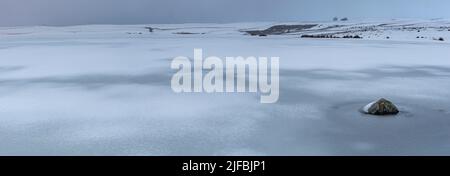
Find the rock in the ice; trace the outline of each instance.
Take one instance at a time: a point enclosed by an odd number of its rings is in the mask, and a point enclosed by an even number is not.
[[[367,105],[363,107],[362,111],[365,113],[375,115],[395,115],[399,113],[399,111],[395,105],[391,102],[383,98],[382,99],[372,102]]]

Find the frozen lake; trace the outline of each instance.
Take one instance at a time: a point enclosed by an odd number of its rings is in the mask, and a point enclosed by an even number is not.
[[[272,23],[148,25],[159,28],[152,33],[147,32],[144,25],[117,26],[111,25],[101,25],[58,27],[22,27],[0,28],[0,142],[0,155],[450,155],[450,42],[436,40],[432,37],[443,37],[450,41],[450,31],[441,27],[450,26],[449,22],[403,21],[397,24],[426,27],[417,39],[417,31],[402,31],[394,28],[381,32],[361,32],[362,39],[322,39],[302,38],[297,34],[261,37],[245,35],[238,30],[269,27]],[[260,104],[259,95],[252,93],[195,93],[175,94],[170,87],[170,79],[174,72],[170,67],[171,60],[178,55],[193,57],[193,48],[203,48],[204,55],[224,56],[280,56],[280,98],[277,104]],[[377,117],[361,114],[358,109],[370,102],[383,97],[397,104],[401,113],[395,117]],[[189,32],[198,34],[177,34],[177,32]]]

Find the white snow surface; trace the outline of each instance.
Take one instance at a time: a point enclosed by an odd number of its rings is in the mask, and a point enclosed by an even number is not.
[[[93,25],[58,27],[35,26],[31,27],[0,27],[0,142],[0,155],[450,155],[450,35],[450,21],[443,19],[433,20],[377,20],[353,22],[319,22],[203,24],[102,25]],[[280,56],[280,98],[277,104],[259,104],[259,95],[250,93],[193,93],[175,94],[170,87],[170,79],[175,70],[170,70],[170,61],[177,56],[193,56],[193,48],[203,48],[204,56]],[[402,113],[392,118],[378,118],[360,113],[359,109],[368,103],[381,98],[387,98],[398,106]],[[264,29],[277,24],[319,24],[314,28],[297,33],[261,37],[246,35],[241,31],[249,29]],[[322,39],[300,38],[304,34],[330,33],[342,32],[346,34],[361,35],[364,39]],[[147,25],[156,28],[152,34],[146,30]],[[446,41],[435,41],[442,36]],[[176,34],[181,32],[187,32],[196,34]]]
[[[368,113],[370,108],[371,107],[373,107],[371,106],[377,102],[375,101],[372,102],[364,106],[362,109],[363,112]]]

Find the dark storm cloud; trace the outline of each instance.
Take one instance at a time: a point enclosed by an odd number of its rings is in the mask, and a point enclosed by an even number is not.
[[[58,25],[91,24],[95,23],[108,24],[160,23],[210,22],[266,21],[314,20],[327,20],[334,16],[346,16],[354,18],[427,18],[450,17],[450,2],[446,0],[0,0],[0,26],[25,25]]]

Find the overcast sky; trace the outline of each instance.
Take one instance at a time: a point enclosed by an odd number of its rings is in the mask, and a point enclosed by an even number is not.
[[[88,24],[126,24],[149,23],[177,23],[200,22],[216,22],[220,23],[229,22],[256,21],[283,21],[306,20],[329,20],[334,16],[356,18],[450,18],[450,0],[445,0],[0,0],[0,26],[33,25],[65,25]]]

